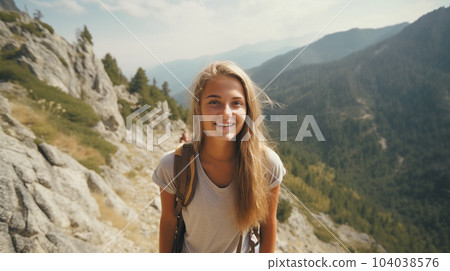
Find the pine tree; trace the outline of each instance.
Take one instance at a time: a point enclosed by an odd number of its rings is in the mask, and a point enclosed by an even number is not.
[[[78,32],[77,37],[78,35],[78,42],[80,43],[87,42],[93,45],[92,35],[90,33],[86,25],[84,25],[83,31],[76,31]]]
[[[132,93],[141,93],[141,94],[146,90],[148,89],[148,80],[149,82],[147,75],[146,75],[144,70],[140,67],[139,67],[136,73],[132,79],[131,79],[129,87],[129,92]]]
[[[166,80],[162,85],[162,91],[166,97],[167,95],[168,97],[170,90],[168,86],[168,82]]]
[[[116,59],[112,57],[110,53],[107,53],[103,59],[102,60],[105,70],[110,78],[113,85],[118,85],[127,84],[127,80],[125,76],[122,73],[119,67],[118,66]]]

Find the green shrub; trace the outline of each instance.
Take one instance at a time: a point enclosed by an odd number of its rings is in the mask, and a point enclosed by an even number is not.
[[[52,35],[54,34],[54,30],[53,27],[52,27],[48,24],[43,22],[39,22],[42,26],[48,30],[49,30],[49,31]]]
[[[328,243],[333,239],[334,239],[332,235],[325,229],[324,230],[323,226],[317,226],[320,228],[315,227],[314,229],[314,233],[318,239],[324,242]]]
[[[34,141],[35,144],[38,145],[44,142],[41,138],[35,138]]]
[[[0,20],[6,22],[12,22],[16,21],[20,18],[19,14],[15,13],[16,12],[12,12],[2,11],[0,9]]]
[[[116,59],[112,57],[110,53],[107,53],[103,59],[102,60],[105,70],[107,73],[113,85],[127,85],[128,83],[127,79],[126,78],[122,73],[119,67],[118,66]]]
[[[132,170],[130,171],[126,174],[127,178],[132,179],[137,176],[137,175],[136,171]]]
[[[292,211],[292,207],[288,200],[282,199],[280,199],[278,203],[277,212],[277,216],[276,214],[278,221],[283,222],[287,221],[290,216]]]
[[[18,49],[6,50],[8,51],[3,51],[2,54],[3,59],[10,60],[8,59],[13,59],[17,58],[20,51],[20,48],[16,48]]]
[[[92,157],[89,157],[89,158],[81,160],[78,162],[81,164],[85,167],[89,169],[93,170],[99,174],[101,174],[100,164],[99,164],[98,160]]]
[[[42,36],[42,33],[34,23],[29,23],[27,24],[23,23],[19,23],[19,27],[20,25],[22,29],[28,31],[30,33],[39,37]]]
[[[131,108],[131,103],[127,102],[127,101],[122,99],[118,99],[119,109],[120,112],[124,120],[126,120],[126,117],[132,113],[133,112]]]

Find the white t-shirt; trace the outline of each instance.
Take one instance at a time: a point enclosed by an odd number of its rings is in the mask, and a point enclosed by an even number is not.
[[[232,181],[227,187],[221,188],[215,185],[205,173],[201,164],[199,156],[196,157],[196,171],[198,175],[198,180],[193,198],[189,205],[182,210],[183,217],[186,227],[185,240],[183,252],[236,252],[240,238],[240,234],[235,221],[233,211],[233,201],[234,197],[235,181]],[[154,182],[162,188],[165,188],[168,193],[175,194],[176,190],[173,171],[174,159],[174,150],[165,154],[162,158],[152,177]],[[269,183],[269,190],[280,184],[286,171],[278,155],[269,148],[267,152],[269,164],[267,167],[271,171]],[[242,246],[242,252],[249,252],[249,235],[246,233]]]

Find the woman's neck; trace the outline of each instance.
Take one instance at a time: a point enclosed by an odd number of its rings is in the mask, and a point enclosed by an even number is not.
[[[219,161],[223,162],[232,161],[235,157],[235,151],[236,141],[228,141],[216,140],[209,138],[205,138],[200,153],[204,161],[206,159],[209,161]]]

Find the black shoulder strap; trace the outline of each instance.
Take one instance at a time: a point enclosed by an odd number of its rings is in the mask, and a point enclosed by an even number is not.
[[[175,152],[174,169],[174,173],[176,189],[176,197],[177,201],[176,210],[176,216],[181,212],[181,207],[186,207],[191,201],[194,195],[196,182],[197,178],[195,169],[194,152],[193,143],[185,143],[177,148]]]

